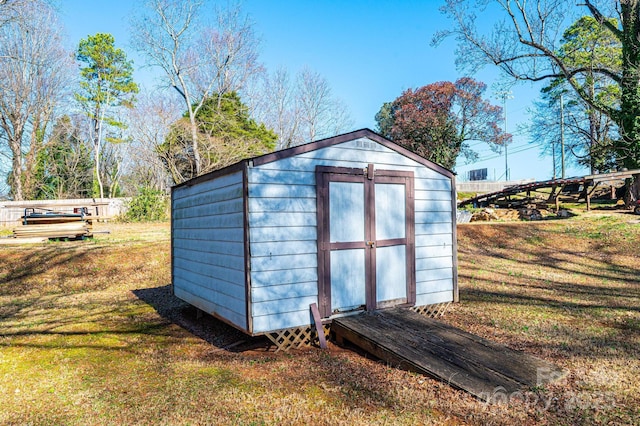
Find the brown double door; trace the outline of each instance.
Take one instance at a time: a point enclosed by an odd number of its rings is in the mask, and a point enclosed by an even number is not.
[[[319,304],[323,317],[360,310],[371,310],[400,305],[415,304],[415,271],[413,173],[404,171],[375,170],[372,164],[366,169],[356,169],[317,166],[316,173],[318,192],[318,250]]]

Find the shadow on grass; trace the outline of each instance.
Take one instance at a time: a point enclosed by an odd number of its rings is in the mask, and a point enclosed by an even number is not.
[[[71,264],[82,265],[84,260],[90,258],[98,247],[81,246],[81,250],[76,250],[76,246],[68,247],[53,246],[31,251],[29,256],[20,256],[15,260],[4,260],[4,265],[0,266],[0,296],[21,295],[31,290],[32,284],[28,281],[54,268]],[[72,279],[86,277],[86,270],[68,268],[61,271],[56,277],[58,282],[64,287],[64,283]]]
[[[582,229],[575,227],[564,230],[571,235],[566,237],[557,229],[504,227],[464,229],[465,240],[461,253],[459,278],[461,283],[460,298],[463,302],[489,304],[496,310],[495,317],[536,310],[544,321],[558,314],[561,319],[550,328],[545,342],[531,342],[530,347],[539,346],[549,349],[553,346],[568,356],[584,355],[603,358],[627,357],[634,360],[638,354],[636,340],[640,327],[640,266],[632,260],[638,233],[630,229],[625,240],[624,232],[617,233],[618,229],[605,224]],[[504,327],[514,333],[519,332],[516,328],[510,328],[508,323]],[[521,326],[527,326],[525,319]]]
[[[179,326],[198,337],[222,350],[233,352],[244,352],[250,350],[261,349],[266,350],[270,345],[269,340],[263,336],[252,337],[219,320],[208,314],[200,315],[198,309],[174,296],[171,284],[159,287],[133,290],[134,295],[154,308],[159,315],[166,320]]]

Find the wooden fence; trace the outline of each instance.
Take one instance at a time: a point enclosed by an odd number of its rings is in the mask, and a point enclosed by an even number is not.
[[[24,214],[26,208],[48,209],[53,211],[70,213],[75,209],[83,207],[88,208],[91,215],[103,219],[112,219],[124,213],[127,207],[128,198],[114,198],[110,199],[78,199],[56,200],[13,201],[0,201],[0,226],[13,226],[17,225]]]

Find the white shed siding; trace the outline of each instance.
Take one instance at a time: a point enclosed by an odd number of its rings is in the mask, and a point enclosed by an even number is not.
[[[429,177],[423,177],[420,172],[416,172],[415,179],[415,221],[416,265],[416,305],[420,306],[453,300],[453,234],[455,225],[452,221],[452,196],[451,179],[433,179]]]
[[[416,249],[417,305],[421,305],[453,300],[453,254],[452,194],[451,179],[367,138],[362,138],[248,168],[249,224],[251,267],[251,289],[253,332],[257,333],[311,324],[309,305],[317,301],[318,292],[317,259],[316,198],[315,166],[319,165],[339,167],[364,168],[372,162],[376,169],[413,171],[415,178]]]
[[[248,169],[249,215],[249,227],[251,263],[251,289],[253,332],[257,333],[310,324],[309,304],[317,302],[317,246],[315,169],[296,170],[289,167],[282,167],[279,161]]]
[[[173,283],[175,295],[201,309],[224,319],[243,329],[247,330],[245,269],[244,254],[244,228],[243,173],[239,171],[191,186],[178,187],[173,191],[172,214]]]

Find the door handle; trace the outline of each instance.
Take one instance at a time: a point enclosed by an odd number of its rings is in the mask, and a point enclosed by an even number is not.
[[[367,241],[366,244],[368,246],[371,248],[374,248],[375,246],[375,241]]]

